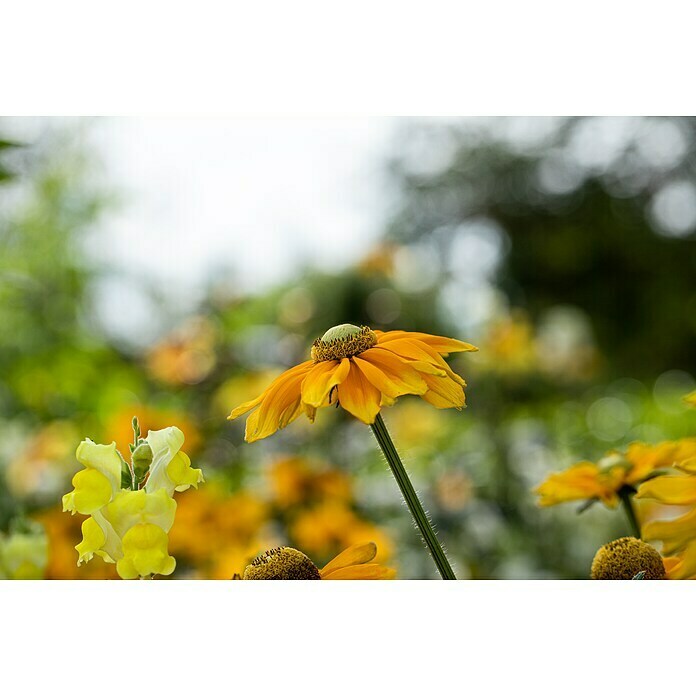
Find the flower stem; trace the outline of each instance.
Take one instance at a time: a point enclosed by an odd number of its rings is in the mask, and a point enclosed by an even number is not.
[[[412,485],[407,473],[379,412],[371,428],[397,482],[405,501],[443,579],[448,580],[456,580],[454,573],[439,542],[415,490]]]
[[[632,501],[632,493],[630,488],[624,487],[619,492],[619,496],[626,512],[630,524],[635,537],[639,539],[641,538],[641,529]]]

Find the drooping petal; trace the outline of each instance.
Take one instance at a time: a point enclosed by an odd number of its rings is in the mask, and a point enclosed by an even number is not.
[[[356,565],[338,569],[326,575],[322,575],[322,580],[387,580],[394,579],[395,575],[395,570],[375,563],[373,564]]]
[[[287,371],[273,382],[267,391],[258,409],[249,416],[246,423],[245,440],[251,442],[267,437],[290,423],[302,413],[301,402],[301,385],[307,373],[314,364],[311,360]]]
[[[666,504],[681,505],[686,505],[696,503],[696,477],[692,476],[673,476],[665,475],[648,480],[641,484],[635,498],[651,498]]]
[[[354,361],[371,383],[389,398],[393,399],[406,394],[422,394],[426,392],[428,387],[421,374],[406,362],[387,352],[370,349],[355,357]]]
[[[378,336],[378,343],[382,343],[403,338],[416,340],[426,344],[441,354],[446,355],[453,352],[478,351],[478,348],[468,343],[456,339],[450,338],[418,332],[410,332],[397,330],[384,333]]]
[[[123,538],[123,558],[118,560],[116,569],[122,579],[133,579],[137,577],[146,577],[154,574],[169,575],[175,570],[176,560],[168,554],[168,538],[166,532],[157,525],[145,523],[136,525],[129,530]]]
[[[350,362],[348,358],[344,358],[340,362],[335,360],[320,362],[310,369],[302,383],[301,390],[302,402],[314,408],[319,408],[324,404],[332,389],[344,381],[350,369]]]
[[[381,399],[381,393],[363,374],[359,368],[351,360],[350,372],[342,384],[338,386],[338,396],[341,407],[366,424],[373,424],[380,409]]]
[[[466,386],[464,381],[460,376],[453,372],[442,356],[429,346],[417,341],[405,339],[394,339],[394,340],[382,343],[378,343],[375,347],[376,350],[384,350],[392,352],[401,357],[420,363],[425,363],[444,371],[450,378],[457,382],[462,386]]]
[[[262,402],[270,390],[279,382],[299,371],[306,372],[314,363],[311,359],[291,368],[280,375],[256,398],[246,402],[233,409],[227,420],[233,420],[255,408]]]
[[[428,387],[428,391],[420,397],[440,409],[447,408],[456,408],[460,410],[465,406],[465,395],[462,386],[448,377],[442,377],[427,375],[422,376]]]
[[[660,540],[663,544],[663,553],[670,554],[677,551],[684,546],[692,539],[696,536],[696,507],[682,516],[669,520],[657,520],[649,522],[643,526],[642,535],[645,540]]]
[[[377,553],[377,548],[375,542],[370,542],[362,544],[357,544],[352,546],[340,553],[325,566],[321,571],[322,577],[337,570],[350,566],[368,563],[374,559]]]

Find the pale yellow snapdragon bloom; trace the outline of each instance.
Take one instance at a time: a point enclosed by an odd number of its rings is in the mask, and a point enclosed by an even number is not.
[[[78,446],[76,457],[85,468],[77,473],[72,480],[74,490],[63,496],[63,510],[90,516],[82,524],[83,541],[75,547],[79,554],[78,565],[89,561],[96,555],[108,562],[116,563],[118,575],[124,579],[172,574],[177,561],[168,553],[168,533],[174,522],[177,504],[173,497],[175,491],[184,491],[204,480],[200,469],[193,469],[187,455],[181,449],[185,437],[179,428],[169,427],[162,430],[149,432],[147,438],[141,439],[137,430],[131,464],[125,462],[116,449],[115,443],[101,445],[86,439]]]

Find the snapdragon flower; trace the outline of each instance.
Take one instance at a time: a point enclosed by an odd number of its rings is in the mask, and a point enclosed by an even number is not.
[[[138,423],[134,418],[134,443],[131,447],[131,463],[126,463],[114,444],[104,445],[86,439],[78,447],[76,457],[84,467],[72,480],[74,490],[63,496],[63,510],[88,516],[82,525],[83,540],[75,547],[78,552],[78,565],[90,561],[96,554],[106,562],[115,563],[118,574],[122,579],[147,578],[156,574],[169,575],[175,570],[176,561],[168,552],[168,534],[174,522],[177,504],[173,497],[175,491],[181,492],[204,481],[201,469],[193,469],[187,455],[181,451],[185,437],[179,428],[171,427],[149,432],[147,438],[141,438]]]

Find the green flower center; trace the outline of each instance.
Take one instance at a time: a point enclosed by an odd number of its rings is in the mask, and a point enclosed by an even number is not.
[[[318,569],[306,555],[295,549],[288,547],[280,547],[266,551],[256,558],[245,570],[243,580],[320,580],[321,576]]]
[[[319,339],[314,341],[311,351],[311,357],[316,362],[332,360],[339,360],[357,355],[377,344],[377,335],[367,326],[360,327],[350,324],[342,324],[331,328]]]

